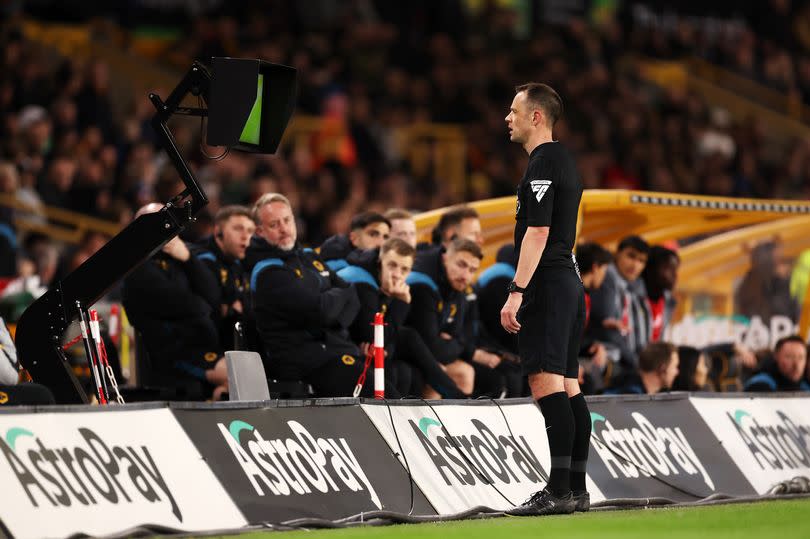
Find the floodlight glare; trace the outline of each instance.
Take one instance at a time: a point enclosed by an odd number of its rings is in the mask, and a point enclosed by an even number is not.
[[[296,89],[296,70],[292,67],[269,63],[261,60],[216,57],[212,59],[210,88],[208,103],[208,126],[207,143],[212,146],[225,146],[231,149],[257,153],[275,153],[294,108]]]

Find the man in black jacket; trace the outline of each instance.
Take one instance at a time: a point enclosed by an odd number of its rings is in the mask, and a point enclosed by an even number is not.
[[[797,391],[810,391],[810,384],[802,379],[807,361],[807,346],[803,339],[797,335],[781,338],[776,344],[773,357],[766,360],[759,372],[746,381],[744,390],[752,392]]]
[[[220,393],[227,385],[227,371],[216,327],[211,316],[212,310],[218,308],[216,283],[211,273],[200,260],[192,256],[188,248],[179,237],[175,237],[150,259],[144,262],[124,279],[122,291],[123,303],[132,325],[141,333],[151,364],[151,379],[148,383],[176,388],[179,397],[197,399]],[[159,211],[163,206],[153,202],[139,210],[136,216]]]
[[[376,212],[369,211],[358,214],[352,218],[348,235],[340,234],[328,238],[319,249],[319,255],[332,271],[338,271],[348,265],[346,258],[354,250],[365,250],[378,248],[390,235],[391,223],[387,218]]]
[[[218,295],[218,307],[212,314],[219,330],[220,341],[225,348],[234,349],[233,335],[235,322],[243,320],[243,316],[251,311],[250,298],[249,277],[244,269],[243,262],[247,247],[256,228],[250,209],[246,207],[233,205],[221,208],[217,213],[214,220],[214,234],[194,249],[194,255],[209,268],[218,284],[216,291]]]
[[[406,324],[417,331],[435,357],[444,367],[450,377],[464,394],[473,393],[475,372],[471,363],[476,343],[467,338],[465,327],[465,318],[467,311],[466,291],[471,284],[483,257],[480,247],[472,241],[458,238],[450,242],[446,250],[440,248],[426,249],[418,252],[413,272],[407,278],[412,298],[410,311]],[[435,393],[427,393],[431,397],[437,397]]]
[[[253,292],[253,303],[256,325],[267,361],[268,374],[283,380],[302,380],[311,384],[319,397],[350,396],[363,369],[363,357],[357,346],[349,340],[347,330],[357,314],[359,305],[356,291],[325,266],[317,254],[298,245],[296,224],[289,201],[281,194],[267,193],[254,204],[254,218],[257,224],[256,234],[252,239],[246,255],[246,264],[250,272],[250,287]],[[371,384],[367,382],[365,394],[370,394]]]
[[[395,383],[401,394],[421,395],[425,381],[445,398],[462,398],[466,397],[440,366],[418,333],[412,328],[404,326],[411,301],[410,288],[406,281],[414,262],[416,250],[404,240],[390,237],[379,249],[352,252],[347,259],[350,265],[338,272],[339,276],[352,284],[357,290],[361,305],[359,313],[350,329],[353,341],[366,344],[373,342],[373,322],[376,313],[381,312],[385,315],[386,378],[389,372],[396,374]]]

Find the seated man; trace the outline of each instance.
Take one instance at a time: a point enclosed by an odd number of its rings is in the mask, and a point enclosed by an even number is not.
[[[639,279],[646,264],[649,250],[648,244],[639,236],[630,236],[620,240],[613,264],[609,264],[602,286],[590,292],[590,319],[584,337],[604,344],[610,358],[618,368],[614,372],[614,376],[623,375],[622,370],[630,374],[636,371],[638,364],[638,355],[649,340],[649,331],[643,313],[641,283]]]
[[[437,224],[433,229],[431,237],[432,246],[437,246],[442,245],[446,247],[450,241],[457,237],[468,239],[479,245],[479,247],[483,245],[483,237],[479,214],[474,208],[463,205],[450,208],[442,214]],[[418,249],[429,248],[431,244],[419,244]]]
[[[638,371],[634,373],[627,373],[612,386],[603,393],[607,394],[655,394],[665,391],[669,391],[679,372],[679,357],[676,347],[670,343],[659,341],[648,345],[640,352]]]
[[[123,304],[132,325],[141,333],[151,364],[151,379],[148,383],[177,389],[177,397],[199,399],[221,393],[227,385],[227,370],[216,327],[211,316],[212,310],[219,308],[216,282],[211,273],[200,260],[192,256],[187,246],[179,237],[175,237],[150,259],[144,262],[124,278],[122,289]],[[151,203],[137,211],[136,217],[162,209],[161,204]]]
[[[234,349],[233,335],[235,322],[242,320],[242,316],[250,312],[250,297],[249,278],[242,264],[248,244],[256,228],[250,210],[246,207],[233,205],[220,208],[214,219],[214,234],[195,249],[195,256],[209,268],[218,284],[217,290],[219,308],[212,313],[219,330],[220,341],[226,349]]]
[[[810,391],[810,384],[802,379],[807,361],[807,346],[802,338],[797,335],[781,338],[776,344],[773,357],[766,360],[760,370],[746,382],[743,390],[753,392],[798,391]]]
[[[418,253],[413,271],[406,280],[411,289],[411,307],[406,324],[416,330],[438,361],[443,364],[450,377],[464,394],[473,393],[475,372],[470,362],[475,351],[475,343],[466,339],[464,318],[467,312],[466,292],[471,283],[483,257],[480,247],[472,241],[458,238],[450,242],[446,251],[436,248],[423,250]],[[438,396],[431,392],[430,397]]]
[[[389,238],[379,249],[352,252],[348,258],[349,266],[339,271],[337,275],[356,286],[361,305],[360,312],[349,330],[355,343],[372,343],[374,330],[372,325],[376,312],[385,313],[386,379],[390,371],[396,373],[395,383],[400,393],[406,395],[421,395],[423,382],[427,383],[445,398],[461,398],[465,397],[441,367],[416,331],[412,328],[403,326],[411,301],[410,288],[406,281],[414,262],[415,248],[399,238]],[[408,376],[401,376],[404,371]]]
[[[412,214],[406,210],[394,208],[387,210],[384,216],[391,223],[390,237],[399,238],[403,240],[411,246],[416,247],[417,243],[417,230],[415,221]]]
[[[585,291],[586,315],[585,330],[590,322],[590,315],[591,295],[602,287],[609,264],[613,261],[610,252],[597,243],[584,243],[576,246],[576,258]],[[581,385],[584,393],[593,394],[602,390],[605,382],[609,381],[613,363],[608,362],[606,350],[604,344],[590,337],[586,331],[581,342],[580,351],[580,365]]]
[[[504,330],[500,320],[500,311],[508,296],[507,287],[515,276],[517,257],[512,243],[500,247],[496,257],[496,263],[481,273],[472,293],[468,293],[467,298],[470,311],[470,316],[466,325],[468,334],[472,332],[477,345],[473,358],[476,370],[476,395],[485,394],[496,397],[501,395],[493,393],[505,390],[507,397],[519,397],[526,394],[525,377],[521,372],[517,336],[509,333]],[[486,363],[489,359],[490,365]]]
[[[278,379],[291,381],[302,380],[312,385],[318,396],[331,397],[350,396],[364,368],[363,356],[357,346],[350,341],[347,330],[359,311],[359,303],[356,291],[325,266],[316,253],[297,244],[297,227],[288,199],[281,194],[270,193],[262,196],[254,205],[254,217],[257,224],[256,234],[252,239],[247,251],[246,262],[249,269],[256,327],[266,356],[268,374]],[[366,382],[364,395],[372,394],[373,384]]]
[[[378,248],[389,236],[391,224],[383,215],[375,212],[364,212],[353,217],[350,226],[350,231],[348,235],[336,235],[327,239],[320,248],[319,253],[321,260],[325,261],[328,267],[335,272],[347,266],[346,258],[349,253],[357,249],[364,250]]]

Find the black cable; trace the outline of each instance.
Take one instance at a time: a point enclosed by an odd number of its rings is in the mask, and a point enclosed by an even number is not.
[[[215,161],[219,161],[223,159],[228,155],[230,151],[230,147],[226,148],[223,153],[218,156],[214,156],[210,155],[205,151],[204,144],[205,137],[204,122],[204,116],[200,115],[200,144],[199,149],[203,156],[207,158]],[[203,100],[201,96],[198,96],[198,106],[202,109]]]
[[[423,398],[420,398],[421,401],[428,406],[436,417],[440,424],[442,429],[453,446],[469,465],[473,471],[477,473],[484,484],[491,486],[503,499],[513,507],[518,506],[513,502],[498,489],[492,481],[488,479],[484,473],[480,470],[478,468],[466,454],[451,435],[433,406],[428,401]]]
[[[609,450],[615,456],[623,461],[623,462],[631,464],[632,466],[648,475],[651,479],[655,480],[669,487],[682,493],[700,500],[710,495],[701,495],[669,482],[666,480],[661,478],[656,475],[625,456],[604,444],[605,448]],[[514,437],[512,433],[510,425],[499,403],[493,399],[491,400],[498,408],[506,423],[510,433]]]

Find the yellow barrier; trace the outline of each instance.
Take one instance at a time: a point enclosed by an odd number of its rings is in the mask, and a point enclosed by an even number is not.
[[[632,234],[640,235],[651,243],[689,240],[711,234],[715,235],[688,244],[680,249],[681,265],[678,287],[681,303],[679,313],[692,312],[694,298],[699,295],[711,297],[711,313],[730,314],[733,307],[733,285],[751,268],[746,246],[759,241],[778,238],[786,256],[792,257],[810,246],[810,202],[802,201],[744,199],[618,190],[586,190],[581,201],[578,241],[596,241],[613,251],[622,237]],[[515,197],[505,197],[468,204],[480,213],[485,243],[483,267],[493,264],[498,247],[511,241],[514,227]],[[430,232],[446,208],[419,214],[416,219],[419,241],[430,241]],[[810,294],[803,307],[805,332],[810,325]]]

